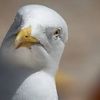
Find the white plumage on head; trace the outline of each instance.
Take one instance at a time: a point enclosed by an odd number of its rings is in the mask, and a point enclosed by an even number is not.
[[[61,56],[63,52],[64,46],[68,38],[68,31],[67,26],[64,20],[58,13],[51,9],[47,7],[39,5],[29,5],[21,8],[18,12],[13,23],[6,36],[2,44],[1,49],[2,58],[3,62],[6,62],[5,67],[8,63],[9,64],[7,68],[10,69],[24,69],[31,70],[33,73],[21,83],[20,84],[13,97],[13,100],[57,100],[57,95],[55,86],[54,77],[58,68],[58,66]]]

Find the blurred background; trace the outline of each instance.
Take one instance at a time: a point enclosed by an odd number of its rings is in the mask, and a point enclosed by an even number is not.
[[[100,0],[0,0],[0,45],[2,41],[9,28],[12,23],[18,9],[23,6],[29,4],[41,4],[49,7],[57,11],[66,21],[68,25],[69,33],[69,39],[66,45],[66,47],[60,63],[60,71],[58,72],[56,80],[57,80],[58,93],[60,98],[60,100],[85,100],[88,96],[88,100],[100,100],[100,73],[100,24]]]

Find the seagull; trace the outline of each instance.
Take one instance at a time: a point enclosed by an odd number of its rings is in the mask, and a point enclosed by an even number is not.
[[[0,50],[0,100],[58,100],[58,97],[55,82],[55,76],[58,69],[59,63],[66,43],[68,39],[68,28],[66,23],[64,19],[55,11],[47,7],[40,5],[26,5],[19,9],[12,24],[5,37],[2,43]]]

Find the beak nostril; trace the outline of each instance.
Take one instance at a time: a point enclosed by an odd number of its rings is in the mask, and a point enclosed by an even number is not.
[[[27,38],[29,36],[24,36]]]

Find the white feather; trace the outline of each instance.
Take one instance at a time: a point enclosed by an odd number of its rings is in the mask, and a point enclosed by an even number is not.
[[[68,38],[68,31],[67,26],[64,20],[58,13],[51,9],[43,6],[37,5],[29,5],[21,8],[18,12],[14,22],[11,27],[6,36],[2,44],[1,48],[2,58],[5,66],[8,66],[3,70],[6,70],[4,74],[3,72],[3,78],[6,74],[7,73],[11,73],[5,77],[10,80],[6,81],[3,82],[10,82],[10,85],[9,85],[6,90],[5,87],[1,85],[0,88],[3,88],[4,92],[4,96],[0,96],[0,99],[3,98],[2,100],[4,100],[4,99],[6,95],[6,100],[10,100],[13,95],[13,100],[58,100],[54,78],[55,75],[58,68],[59,63],[62,53],[63,53],[64,45]],[[36,45],[31,46],[31,50],[24,47],[22,47],[16,50],[13,46],[13,43],[16,36],[16,32],[26,27],[30,27],[31,25],[32,31],[31,35],[36,37],[44,46],[44,49],[43,47]],[[62,36],[57,39],[53,38],[53,34],[54,32],[57,28],[61,28],[61,35]],[[4,66],[1,64],[0,66]],[[12,88],[13,90],[10,89]]]

